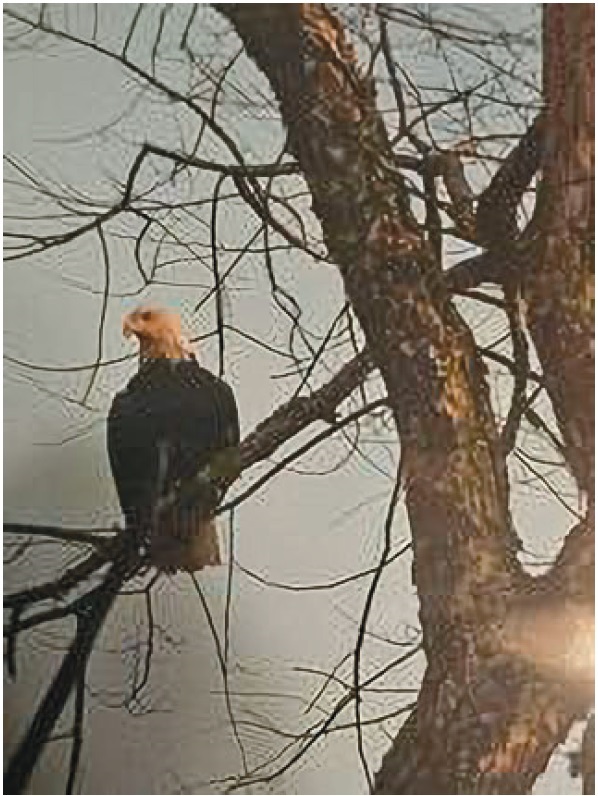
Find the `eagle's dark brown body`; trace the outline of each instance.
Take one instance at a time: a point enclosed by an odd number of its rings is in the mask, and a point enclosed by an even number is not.
[[[239,422],[236,402],[231,387],[198,364],[194,358],[181,359],[158,358],[145,360],[124,390],[115,396],[108,418],[108,451],[113,474],[127,528],[139,535],[140,542],[148,545],[151,562],[161,568],[197,570],[208,564],[220,563],[217,536],[212,518],[214,510],[222,496],[226,477],[234,476],[236,472],[225,472],[238,467]]]

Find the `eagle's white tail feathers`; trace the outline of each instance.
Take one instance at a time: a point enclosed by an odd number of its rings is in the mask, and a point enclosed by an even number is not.
[[[150,556],[153,566],[168,573],[180,570],[195,572],[209,566],[219,566],[222,562],[216,520],[212,517],[198,517],[194,511],[177,512],[173,510],[154,524],[150,540]]]

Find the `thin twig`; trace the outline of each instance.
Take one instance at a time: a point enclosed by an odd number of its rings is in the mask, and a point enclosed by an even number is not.
[[[392,528],[396,506],[402,486],[401,459],[397,468],[396,478],[390,501],[384,528],[384,539],[382,552],[368,591],[358,632],[357,641],[354,654],[353,681],[353,689],[355,693],[355,720],[357,736],[357,743],[358,753],[368,786],[369,793],[373,791],[373,779],[366,759],[361,728],[361,715],[360,670],[361,658],[368,620],[376,591],[383,571],[388,562],[392,541]]]
[[[232,705],[231,695],[229,690],[228,669],[219,636],[208,604],[195,574],[191,571],[190,576],[195,589],[198,595],[212,635],[221,672],[224,687],[226,708],[240,755],[245,775],[248,771],[248,766],[246,754],[238,728]]]

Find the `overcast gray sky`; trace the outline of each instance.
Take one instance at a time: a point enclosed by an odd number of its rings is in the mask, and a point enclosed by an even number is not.
[[[135,793],[212,792],[204,783],[213,777],[239,773],[240,763],[224,710],[219,672],[207,624],[189,582],[181,576],[163,584],[155,598],[156,624],[162,628],[155,651],[147,701],[154,712],[134,717],[118,706],[132,677],[132,647],[143,618],[143,602],[129,597],[111,616],[93,665],[79,787],[85,793]],[[174,147],[194,139],[198,122],[178,108],[141,92],[120,66],[73,45],[54,43],[4,52],[5,152],[63,186],[69,184],[106,203],[115,198],[114,178],[123,178],[143,140]],[[347,440],[331,441],[299,461],[296,472],[282,473],[235,514],[237,558],[245,566],[273,580],[296,584],[325,582],[374,565],[381,549],[383,522],[398,450],[372,429],[373,443],[365,446],[370,460],[354,455],[338,470],[316,477],[312,472],[331,468],[347,454]],[[68,400],[82,396],[90,372],[51,374],[6,363],[4,403],[5,475],[5,520],[78,526],[110,526],[119,516],[105,450],[104,419],[112,396],[134,370],[134,360],[101,370],[85,410]],[[327,671],[353,648],[368,581],[333,590],[297,593],[267,587],[235,573],[232,637],[232,685],[238,717],[256,725],[265,721],[287,728],[306,723],[303,703],[322,682],[320,675],[296,671],[297,667]],[[5,354],[44,367],[91,364],[96,356],[105,272],[97,235],[88,235],[63,248],[6,264],[4,272]],[[226,377],[237,393],[244,433],[272,412],[297,387],[297,378],[279,378],[289,368],[289,361],[231,333],[226,350]],[[255,792],[302,793],[362,793],[365,787],[352,731],[330,735],[269,791],[265,785]],[[245,113],[235,90],[226,95],[218,118],[233,133],[249,162],[274,161],[284,141],[263,82],[242,57],[233,69],[231,83],[253,94],[259,106],[254,119]],[[249,255],[226,292],[226,319],[254,337],[284,348],[289,331],[270,297],[262,254]],[[296,293],[310,328],[322,334],[345,300],[337,272],[304,256],[281,254],[274,260],[281,283]],[[14,743],[58,658],[61,634],[37,633],[19,657],[19,686],[6,689],[6,742]],[[120,335],[120,317],[137,299],[123,295],[139,286],[131,243],[119,236],[140,227],[118,222],[109,226],[111,292],[102,347],[105,360],[133,351]],[[214,325],[213,304],[195,315],[193,309],[210,287],[210,272],[200,258],[208,254],[209,232],[199,223],[193,261],[163,272],[187,286],[152,288],[143,296],[179,306],[192,334],[207,333]],[[408,555],[401,558],[384,575],[369,625],[380,636],[402,639],[417,619]],[[570,523],[565,510],[544,494],[524,485],[514,490],[516,518],[538,554],[549,554]],[[227,25],[204,6],[193,29],[193,45],[211,65],[233,55],[239,43],[232,34],[216,37]],[[56,741],[33,780],[33,792],[63,792],[68,745]],[[537,6],[468,6],[489,24],[527,29],[539,19]],[[404,44],[405,64],[421,82],[445,80],[442,62],[413,38]],[[105,4],[101,7],[98,39],[112,46],[126,28],[135,7]],[[257,227],[251,214],[224,210],[220,221],[221,239],[231,245],[246,240]],[[9,586],[50,573],[53,553],[37,550],[6,575]],[[247,750],[254,763],[280,746],[279,736],[248,724],[242,729]],[[221,617],[227,578],[225,568],[203,573],[200,579],[213,610]],[[39,213],[43,206],[9,182],[5,188],[5,215]],[[561,757],[537,788],[536,793],[575,793]],[[365,675],[396,656],[396,647],[370,637],[366,646]],[[377,726],[365,735],[372,769],[377,769],[389,738]],[[371,700],[370,715],[379,715],[409,702],[412,695],[387,695]],[[69,6],[69,29],[90,30],[91,7]],[[393,685],[417,688],[421,659],[394,674]],[[213,178],[200,176],[176,189],[208,197]],[[393,531],[397,546],[409,537],[403,508],[398,509]],[[480,335],[495,336],[499,322],[487,313],[477,319]],[[208,136],[198,155],[225,159],[226,153]],[[217,368],[216,348],[212,340],[199,349],[207,366]],[[143,24],[155,31],[157,11],[149,10]],[[140,44],[132,44],[131,55],[142,57],[144,26]],[[174,33],[165,30],[164,53],[174,43]],[[165,62],[175,82],[189,79]],[[284,450],[290,450],[319,430],[318,426]],[[528,74],[539,68],[532,50]],[[328,707],[343,693],[331,690]],[[256,474],[250,472],[238,487],[244,488]],[[12,6],[29,15],[33,6]],[[338,365],[348,353],[346,346],[337,356]],[[5,165],[5,180],[16,174]],[[56,219],[53,229],[67,229]]]

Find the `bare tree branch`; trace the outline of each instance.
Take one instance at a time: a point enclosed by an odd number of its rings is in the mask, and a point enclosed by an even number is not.
[[[540,166],[541,161],[542,141],[545,135],[544,116],[540,114],[526,132],[497,171],[489,184],[478,198],[476,216],[476,236],[479,244],[493,248],[497,246],[504,247],[505,243],[518,238],[517,209],[525,191]]]
[[[131,574],[131,567],[137,566],[130,548],[124,547],[120,556],[115,560],[100,586],[91,591],[80,604],[76,634],[52,682],[40,704],[24,737],[9,761],[4,777],[4,787],[7,792],[20,793],[25,789],[41,752],[48,740],[73,690],[84,675],[94,644],[122,584]]]

